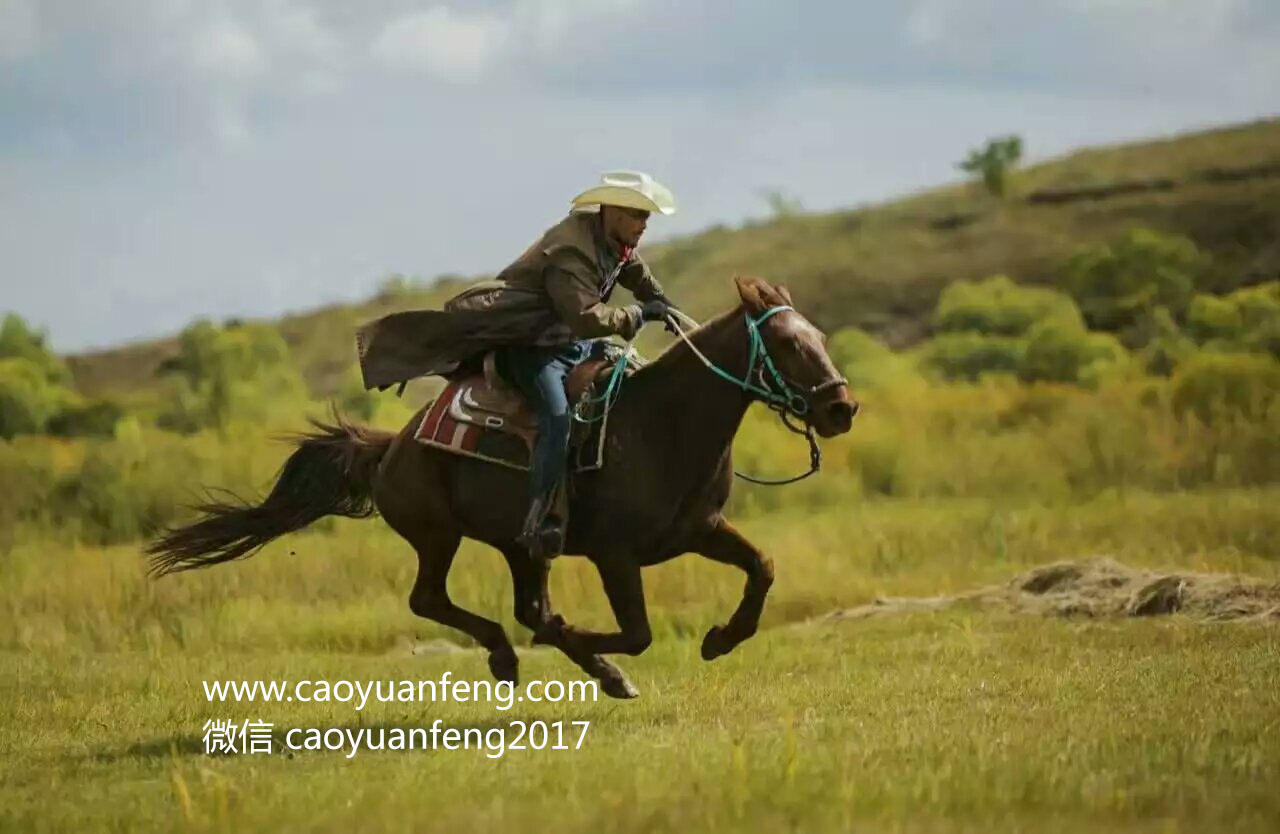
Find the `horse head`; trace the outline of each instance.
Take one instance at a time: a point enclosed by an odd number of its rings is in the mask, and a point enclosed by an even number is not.
[[[748,326],[758,332],[762,357],[753,357],[748,373],[766,390],[775,395],[774,402],[812,426],[821,437],[831,437],[848,432],[859,409],[858,402],[849,395],[847,382],[835,367],[825,348],[826,335],[794,308],[789,291],[782,285],[775,286],[759,278],[739,276],[735,280],[748,320]]]

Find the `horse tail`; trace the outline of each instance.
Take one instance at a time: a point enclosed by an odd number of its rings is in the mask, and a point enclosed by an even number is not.
[[[326,515],[336,515],[352,518],[366,518],[375,512],[372,487],[377,467],[396,435],[347,423],[335,415],[336,426],[310,420],[318,431],[293,436],[297,448],[285,462],[269,495],[256,505],[233,496],[229,502],[216,501],[195,507],[204,516],[190,525],[170,529],[145,550],[150,557],[150,574],[155,577],[196,568],[202,568],[252,555],[273,539],[303,528]]]

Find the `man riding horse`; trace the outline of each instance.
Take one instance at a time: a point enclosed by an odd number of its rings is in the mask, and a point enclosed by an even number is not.
[[[487,652],[489,669],[497,680],[517,682],[520,661],[503,625],[460,606],[450,596],[447,579],[464,538],[485,544],[500,552],[511,570],[514,618],[533,633],[533,642],[556,647],[613,698],[634,698],[639,691],[607,655],[643,653],[652,640],[641,569],[692,553],[741,570],[746,579],[740,601],[728,618],[706,631],[699,653],[707,661],[723,656],[756,633],[774,574],[772,561],[725,517],[734,478],[732,443],[751,404],[763,403],[810,443],[810,475],[820,467],[816,436],[831,438],[849,431],[859,406],[825,348],[825,335],[796,308],[786,288],[752,276],[736,276],[734,306],[689,331],[677,328],[681,340],[626,379],[626,393],[610,405],[608,466],[583,471],[569,502],[574,518],[565,531],[564,553],[590,559],[602,583],[618,629],[601,631],[574,626],[557,613],[549,592],[550,560],[538,553],[537,519],[547,509],[545,489],[566,468],[562,446],[532,475],[537,485],[530,514],[535,548],[522,543],[520,516],[530,498],[526,478],[512,470],[416,440],[432,405],[419,409],[398,433],[341,421],[300,436],[269,493],[258,501],[214,500],[200,507],[200,518],[166,532],[147,547],[154,575],[207,567],[251,556],[270,542],[329,516],[364,518],[376,513],[414,549],[419,563],[408,606],[417,615],[466,634]],[[642,175],[612,175],[574,202],[602,206],[597,214],[576,213],[552,229],[495,282],[474,288],[452,300],[447,310],[396,312],[361,330],[358,341],[367,385],[382,388],[420,375],[470,372],[476,353],[501,349],[509,372],[537,397],[549,392],[537,407],[550,417],[565,413],[558,385],[563,368],[582,355],[577,343],[614,331],[627,337],[668,309],[659,288],[632,250],[650,210],[671,211],[670,193]],[[606,304],[615,283],[630,286],[642,303],[618,308]]]
[[[421,375],[451,372],[484,351],[494,350],[497,371],[528,399],[536,414],[538,430],[530,461],[530,502],[519,540],[534,553],[554,557],[564,546],[564,520],[556,510],[556,496],[564,481],[572,417],[564,382],[574,366],[590,356],[596,341],[616,334],[630,341],[646,322],[665,320],[671,304],[636,248],[651,213],[674,214],[675,204],[672,192],[645,173],[622,171],[604,174],[600,183],[572,199],[572,213],[552,227],[493,280],[474,285],[444,304],[444,311],[416,311],[390,315],[363,328],[358,339],[365,385],[380,388]],[[608,304],[617,284],[629,290],[639,303],[618,306]]]

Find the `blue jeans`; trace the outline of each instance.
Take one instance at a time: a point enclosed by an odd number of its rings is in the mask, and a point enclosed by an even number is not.
[[[512,346],[499,349],[495,354],[496,366],[502,376],[526,397],[537,415],[538,433],[532,453],[530,472],[531,496],[547,498],[565,474],[572,417],[564,383],[571,370],[590,355],[593,341],[581,341],[565,345],[546,347]]]

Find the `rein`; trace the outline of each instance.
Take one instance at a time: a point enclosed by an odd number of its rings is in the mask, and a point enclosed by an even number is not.
[[[799,475],[783,479],[762,479],[734,470],[735,477],[760,485],[784,485],[800,481],[819,471],[821,463],[821,453],[811,424],[806,422],[803,428],[797,427],[789,418],[796,417],[803,418],[809,411],[812,398],[829,389],[847,384],[847,379],[838,376],[802,390],[786,380],[776,367],[760,333],[760,325],[777,313],[794,309],[786,305],[780,305],[767,310],[757,317],[746,316],[750,347],[747,369],[744,379],[739,379],[716,365],[702,353],[675,322],[674,316],[667,319],[677,334],[704,365],[718,376],[757,396],[772,410],[776,412],[784,426],[791,432],[804,435],[809,445],[810,469]],[[696,325],[695,321],[677,310],[673,312]],[[766,370],[779,390],[770,388]],[[760,380],[759,386],[751,381],[753,376]]]
[[[749,482],[761,485],[785,485],[805,479],[820,470],[821,454],[812,425],[806,422],[803,427],[796,426],[791,418],[805,418],[813,398],[824,391],[847,384],[844,377],[834,377],[804,390],[788,382],[776,367],[760,333],[760,326],[773,315],[793,308],[784,304],[769,309],[757,317],[746,316],[750,347],[747,370],[744,378],[740,379],[719,367],[698,349],[679,325],[681,319],[695,328],[699,323],[673,307],[667,319],[668,329],[677,334],[704,365],[715,374],[753,395],[778,414],[783,425],[791,432],[804,435],[809,445],[810,469],[802,474],[784,479],[761,479],[734,470],[734,475]],[[605,390],[599,397],[584,398],[574,409],[573,418],[579,422],[588,423],[603,419],[611,409],[620,393],[624,367],[636,352],[629,346],[618,358]],[[602,405],[601,413],[594,417],[583,417],[582,412],[592,405]]]

